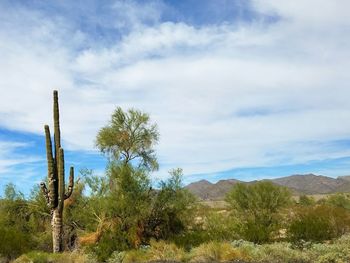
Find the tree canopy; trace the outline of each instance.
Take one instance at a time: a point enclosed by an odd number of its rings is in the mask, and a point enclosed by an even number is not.
[[[157,125],[155,123],[151,123],[149,115],[138,110],[132,109],[125,111],[118,107],[113,114],[110,123],[101,129],[98,133],[96,140],[96,145],[100,151],[107,155],[113,160],[126,164],[137,164],[138,167],[153,171],[158,169],[158,164],[155,153],[154,146],[158,142],[159,136]]]

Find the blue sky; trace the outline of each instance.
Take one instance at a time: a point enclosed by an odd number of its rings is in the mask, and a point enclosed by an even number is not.
[[[283,176],[299,173],[316,173],[335,177],[350,174],[350,103],[350,75],[348,71],[350,64],[350,2],[346,0],[262,0],[218,0],[96,1],[0,1],[0,193],[6,183],[13,182],[26,194],[46,176],[46,167],[43,130],[43,124],[52,124],[52,89],[59,89],[62,133],[67,165],[74,165],[76,169],[89,168],[103,175],[106,163],[105,158],[94,148],[94,139],[98,130],[107,123],[116,105],[125,108],[134,107],[148,112],[159,127],[161,135],[157,150],[161,170],[151,175],[155,181],[166,177],[170,168],[183,167],[186,183],[200,179],[215,181],[226,178],[250,180]]]

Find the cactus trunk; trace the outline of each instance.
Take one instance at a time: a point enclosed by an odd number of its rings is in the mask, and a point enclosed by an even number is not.
[[[59,252],[63,251],[63,223],[62,221],[63,215],[62,211],[57,210],[59,209],[54,209],[52,215],[51,225],[52,225],[53,252]]]
[[[52,144],[49,126],[45,124],[46,147],[48,170],[48,189],[43,181],[41,187],[51,211],[52,218],[51,221],[53,244],[53,251],[54,253],[63,251],[63,218],[64,200],[70,197],[72,193],[74,185],[74,169],[72,166],[70,169],[68,192],[65,192],[65,185],[64,150],[61,148],[59,118],[58,93],[54,90],[54,102],[53,106],[54,118],[54,152],[53,154]]]

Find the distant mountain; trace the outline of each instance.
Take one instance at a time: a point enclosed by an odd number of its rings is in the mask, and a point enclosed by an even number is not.
[[[290,189],[295,194],[326,194],[340,192],[350,192],[350,176],[341,176],[337,178],[333,178],[321,175],[306,174],[304,175],[293,175],[281,178],[271,179],[270,181],[278,185],[284,186]],[[233,186],[235,184],[239,182],[250,184],[256,183],[258,181],[244,182],[233,179],[221,180],[216,183],[211,183],[206,180],[202,180],[190,184],[185,187],[196,196],[203,200],[223,200],[226,194]]]
[[[350,175],[346,176],[340,176],[337,178],[348,181],[350,182]]]
[[[325,176],[319,175],[309,174],[304,175],[294,175],[286,177],[270,180],[279,185],[287,187],[299,193],[308,194],[325,194],[329,193],[336,192],[338,188],[345,184],[345,181],[341,179],[336,179]]]
[[[234,179],[230,179],[228,180],[221,180],[214,184],[206,180],[201,180],[190,184],[185,187],[187,189],[196,196],[204,200],[219,200],[224,199],[225,194],[233,187],[233,185],[240,181]]]

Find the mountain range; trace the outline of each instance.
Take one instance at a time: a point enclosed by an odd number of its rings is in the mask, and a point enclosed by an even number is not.
[[[273,179],[264,179],[278,185],[286,187],[290,189],[294,195],[309,194],[309,195],[320,194],[328,194],[340,192],[350,192],[350,176],[340,176],[336,178],[329,177],[321,175],[309,174],[302,175],[294,175]],[[252,184],[258,182],[256,181],[245,182],[234,179],[229,179],[227,180],[221,180],[215,183],[212,183],[206,180],[202,180],[188,184],[185,188],[202,200],[223,200],[227,192],[237,183]]]

